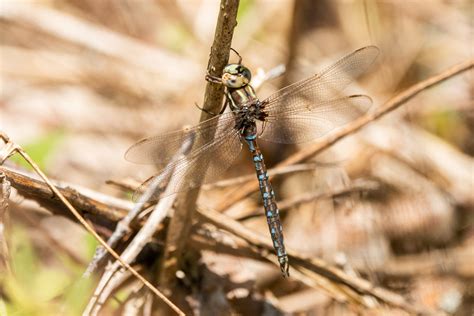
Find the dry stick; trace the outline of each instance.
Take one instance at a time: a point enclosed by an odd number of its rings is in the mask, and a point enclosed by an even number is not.
[[[210,190],[216,188],[222,188],[239,185],[255,179],[255,174],[248,174],[241,176],[232,178],[219,181],[212,183],[206,184],[201,187],[204,190]],[[277,168],[268,169],[267,173],[272,176],[299,172],[313,170],[319,165],[316,163],[306,163],[304,164],[297,164],[289,166],[285,166]]]
[[[136,202],[128,214],[118,222],[115,230],[107,242],[110,247],[114,247],[126,234],[132,231],[130,226],[133,222],[143,210],[146,203],[148,203],[160,186],[172,176],[173,169],[165,170],[153,179],[139,199],[137,203]],[[97,267],[100,261],[104,258],[107,253],[104,248],[99,246],[96,250],[96,252],[85,273],[84,272],[84,277],[88,277]],[[169,164],[172,164],[188,153],[192,146],[194,138],[190,137],[183,144],[178,152],[174,155]]]
[[[82,213],[91,213],[95,215],[91,220],[99,219],[100,221],[107,220],[115,223],[119,220],[116,215],[112,216],[110,214],[122,214],[120,218],[124,218],[128,210],[132,207],[128,201],[119,199],[114,201],[114,205],[101,204],[95,199],[108,200],[109,196],[93,191],[95,198],[82,194],[80,191],[71,196],[69,188],[59,188],[59,190],[67,199],[72,199],[71,204]],[[0,173],[3,172],[13,187],[18,190],[21,195],[36,201],[54,213],[63,216],[70,213],[64,213],[59,207],[60,201],[51,199],[51,191],[45,183],[32,177],[34,175],[25,175],[16,170],[8,169],[10,168],[0,166]],[[232,248],[235,246],[224,243],[221,240],[219,246],[214,243],[220,240],[219,238],[208,239],[208,234],[204,234],[205,242],[198,240],[194,243],[196,249],[201,249],[200,244],[204,249],[208,249],[218,253],[225,253],[241,257],[245,257],[265,261],[261,252],[253,252],[248,249],[251,245],[242,243],[238,249]],[[131,228],[134,230],[139,230],[142,223],[138,223]],[[206,243],[211,241],[215,244],[210,245]],[[199,231],[197,234],[192,233],[199,238]],[[199,230],[207,230],[202,227]],[[52,181],[54,184],[58,181]],[[98,209],[97,205],[101,205]],[[47,200],[49,204],[45,203]]]
[[[248,241],[256,237],[255,233],[252,232],[246,228],[241,229],[242,233],[239,237],[245,240],[245,243],[242,243],[234,237],[235,240],[229,245],[228,238],[222,238],[223,232],[219,231],[211,232],[206,225],[202,225],[197,231],[191,240],[191,244],[202,250],[209,250],[217,253],[221,253],[239,257],[243,257],[265,262],[270,262],[274,264],[278,261],[276,255],[267,249],[263,249],[258,243],[256,244]],[[354,291],[344,285],[333,282],[327,278],[300,266],[293,268],[292,278],[297,280],[306,285],[326,292],[328,296],[342,303],[346,303],[350,301],[354,301]],[[224,224],[220,226],[216,225],[215,226],[226,230],[232,232],[228,227],[233,225],[233,223]],[[234,230],[239,230],[238,223]],[[216,221],[221,222],[220,217]],[[349,296],[348,292],[353,292]],[[264,241],[263,235],[261,240]],[[361,299],[357,300],[358,304]]]
[[[321,152],[345,137],[354,133],[373,121],[396,109],[415,96],[422,91],[463,72],[473,68],[474,64],[474,59],[472,59],[451,67],[443,72],[433,76],[412,86],[403,92],[399,94],[374,111],[363,116],[325,136],[320,138],[317,142],[302,149],[278,164],[277,167],[287,166],[304,161]],[[216,210],[223,211],[247,196],[258,190],[258,182],[254,181],[240,187],[239,191],[228,197],[221,202]]]
[[[13,147],[15,152],[19,153],[31,166],[45,182],[52,191],[86,229],[90,233],[94,236],[94,237],[122,266],[128,270],[155,294],[159,297],[179,315],[183,315],[185,314],[163,294],[149,282],[127,263],[123,261],[117,253],[111,248],[107,244],[97,233],[93,228],[81,215],[50,181],[37,165],[20,146],[11,142],[7,136],[0,132],[0,138]],[[0,164],[2,164],[4,160],[1,160]]]
[[[218,227],[222,228],[247,241],[249,245],[235,249],[235,253],[232,253],[232,249],[228,249],[230,254],[260,260],[264,259],[274,264],[276,262],[271,256],[271,245],[268,244],[267,238],[257,235],[249,229],[234,221],[230,220],[220,213],[217,217],[214,213],[203,217],[206,219],[209,218],[208,221]],[[308,275],[313,281],[302,279],[295,275],[294,276],[307,285],[315,286],[316,282],[321,282],[321,277],[316,276],[318,274],[326,279],[326,275],[330,275],[327,270],[327,264],[319,260],[296,256],[292,258],[292,264],[294,269],[299,269],[303,267],[313,271],[318,271],[312,275]],[[349,284],[352,282],[357,286],[351,285],[350,287],[360,288],[361,292],[369,292],[373,287],[371,284],[363,280],[352,279],[348,276]],[[214,251],[226,252],[225,245],[220,247],[216,246],[208,248]],[[38,190],[38,194],[44,198],[48,198],[49,194],[34,187],[34,190]],[[206,245],[194,238],[193,244],[206,247]],[[13,179],[16,175],[10,171],[7,175],[8,179]],[[337,278],[344,279],[346,275],[337,276],[339,272],[335,272]],[[377,295],[383,297],[388,295],[383,291]],[[333,298],[341,300],[342,295],[339,295]],[[224,216],[222,220],[219,216]],[[324,287],[324,283],[319,285]],[[8,170],[3,167],[2,170]],[[375,288],[378,292],[380,289]],[[214,243],[217,240],[213,239]],[[94,205],[93,201],[91,204]]]
[[[199,189],[196,189],[189,192],[179,198],[175,213],[169,224],[165,247],[165,251],[163,263],[160,273],[160,283],[169,288],[175,283],[175,274],[178,269],[183,258],[183,254],[190,234],[196,207],[195,207]],[[209,74],[213,76],[221,76],[223,69],[228,62],[234,28],[237,23],[236,19],[239,2],[238,0],[221,0],[214,40],[211,50],[208,67]],[[222,85],[214,83],[208,82],[206,88],[203,106],[205,110],[201,114],[200,122],[204,121],[212,117],[211,113],[218,113],[222,105],[222,101],[224,94],[224,89]],[[202,166],[203,174],[208,162],[203,161]],[[197,139],[196,142],[198,146],[203,140]]]
[[[390,305],[401,308],[411,313],[426,313],[427,311],[421,307],[408,303],[402,296],[385,289],[375,286],[366,280],[348,275],[340,269],[334,267],[319,259],[302,256],[296,251],[286,248],[291,261],[291,266],[294,268],[302,267],[312,271],[332,281],[349,287],[358,293],[370,295]],[[273,248],[272,244],[268,239],[254,232],[238,222],[214,210],[200,208],[198,213],[204,220],[237,236],[245,240],[252,245],[263,248],[272,253]],[[273,261],[271,255],[263,256],[275,265],[277,261]]]
[[[130,272],[126,270],[117,270],[116,261],[113,266],[109,266],[106,268],[103,276],[99,282],[93,296],[91,298],[82,315],[83,316],[97,316],[101,310],[103,305],[108,297],[111,295],[116,286],[124,282],[131,276]],[[120,264],[118,264],[118,268],[120,268]]]
[[[356,180],[354,183],[346,187],[336,189],[326,192],[307,192],[289,199],[281,200],[279,203],[279,209],[280,213],[284,212],[290,208],[298,206],[298,205],[311,202],[315,200],[323,199],[334,198],[346,195],[357,192],[365,192],[370,190],[374,190],[378,188],[378,184],[374,181],[370,181]],[[251,217],[263,215],[260,208],[250,209],[239,212],[237,215],[231,216],[233,219],[240,220],[247,219]]]
[[[78,192],[86,190],[83,188],[74,189],[72,184],[65,185],[56,181],[51,181],[65,198],[70,201],[74,208],[80,210],[82,214],[86,213],[94,216],[98,216],[107,222],[115,223],[125,216],[130,208],[128,201],[121,200],[112,198],[88,189],[88,193],[94,192],[95,197]],[[42,206],[51,211],[53,211],[57,214],[73,219],[76,219],[69,211],[65,211],[62,202],[58,199],[51,196],[51,191],[47,185],[32,175],[25,174],[19,171],[11,169],[7,167],[0,167],[0,171],[4,173],[15,188],[22,196],[36,201]],[[98,196],[105,200],[109,200],[106,203],[99,201]],[[120,201],[123,205],[119,205]]]
[[[9,250],[7,240],[5,235],[6,231],[7,224],[6,224],[8,205],[8,201],[10,194],[10,183],[4,173],[0,171],[0,272],[4,273],[6,272],[9,274],[11,270],[9,263]]]
[[[61,202],[58,200],[51,199],[51,191],[45,183],[32,177],[34,175],[25,175],[16,170],[8,169],[10,168],[0,166],[0,173],[4,173],[11,184],[23,196],[36,201],[55,214],[63,216],[69,213],[64,213],[59,207]],[[93,191],[95,198],[85,195],[80,192],[75,192],[74,196],[70,195],[68,189],[59,188],[59,191],[68,199],[72,199],[71,204],[83,214],[92,212],[95,216],[91,218],[91,221],[98,220],[102,222],[105,220],[116,223],[119,219],[115,216],[110,215],[118,212],[123,215],[119,218],[124,218],[128,210],[132,207],[128,201],[124,200],[115,200],[113,205],[104,204],[99,209],[97,206],[99,202],[94,199],[108,200],[109,196]],[[209,239],[209,234],[203,234],[205,242],[197,233],[192,234],[202,241],[198,240],[190,246],[199,249],[208,249],[218,253],[225,253],[240,257],[251,258],[257,260],[265,261],[260,252],[251,251],[247,248],[251,246],[246,243],[240,244],[238,249],[233,248],[234,246],[225,243],[218,238]],[[139,230],[141,223],[132,226],[132,230]],[[216,245],[216,240],[221,243]],[[48,205],[45,201],[51,202]],[[54,184],[58,181],[52,181]],[[201,226],[200,230],[204,230]]]
[[[121,257],[125,262],[129,263],[133,262],[156,232],[160,224],[167,215],[177,197],[173,193],[177,183],[181,180],[178,175],[173,175],[174,169],[162,173],[153,179],[152,183],[143,196],[142,204],[146,204],[153,195],[157,187],[165,180],[169,177],[169,183],[163,195],[164,196],[154,208],[143,226],[138,232],[130,243],[122,253]],[[115,262],[114,264],[107,266],[106,270],[99,283],[93,296],[89,302],[84,315],[97,315],[110,294],[129,276],[125,276],[123,272],[119,271],[120,267],[119,263]],[[189,137],[182,145],[180,149],[172,158],[172,162],[184,158],[192,147],[194,141],[194,137]],[[141,205],[135,208],[135,215],[137,215],[141,209]],[[113,233],[118,237],[120,230]],[[124,229],[129,229],[128,224]]]
[[[201,186],[201,190],[208,190],[219,189],[242,184],[255,179],[255,174],[248,174],[246,175],[240,176],[209,183]],[[273,176],[313,170],[317,167],[322,165],[316,162],[311,163],[306,163],[280,167],[268,169],[268,174]],[[136,190],[141,184],[140,182],[129,178],[125,179],[115,180],[107,180],[106,183],[114,186],[123,190],[132,191]]]
[[[293,270],[292,277],[296,271],[296,277],[304,283],[309,286],[316,289],[322,289],[328,293],[330,297],[341,303],[349,303],[353,304],[356,308],[360,306],[364,306],[366,308],[374,308],[375,299],[372,305],[369,300],[364,300],[362,295],[361,295],[351,288],[346,285],[339,283],[332,282],[330,279],[328,279],[309,269],[307,269],[301,266],[294,266],[292,272]]]

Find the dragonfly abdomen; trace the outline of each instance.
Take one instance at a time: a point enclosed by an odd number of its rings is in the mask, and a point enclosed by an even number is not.
[[[252,155],[252,158],[254,163],[264,207],[268,225],[273,245],[278,257],[281,271],[285,277],[289,276],[289,267],[288,258],[284,244],[282,227],[279,215],[279,211],[276,202],[274,191],[268,177],[266,168],[263,157],[256,140],[256,133],[255,129],[249,128],[244,133],[244,138]]]

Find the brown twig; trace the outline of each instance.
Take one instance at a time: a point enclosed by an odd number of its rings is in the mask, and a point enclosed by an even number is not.
[[[210,190],[224,188],[231,186],[239,185],[255,179],[254,173],[245,175],[206,184],[202,185],[201,188],[203,190]],[[321,164],[315,162],[310,163],[306,163],[280,167],[268,169],[268,174],[272,176],[293,173],[308,171],[313,170]],[[138,181],[134,180],[130,178],[114,180],[107,180],[106,183],[114,186],[122,190],[133,191],[142,184]]]
[[[395,306],[401,306],[405,303],[404,299],[397,295],[380,288],[375,287],[367,281],[349,276],[340,270],[330,266],[322,261],[316,259],[305,257],[295,253],[290,249],[289,253],[291,257],[293,268],[303,271],[299,268],[306,267],[307,270],[313,271],[313,274],[305,273],[306,278],[310,277],[313,281],[309,281],[302,277],[297,279],[306,284],[314,286],[322,284],[321,278],[332,280],[334,282],[344,284],[360,292],[376,297]],[[276,262],[272,257],[272,246],[268,239],[255,233],[237,222],[224,215],[210,211],[206,212],[199,212],[205,223],[211,223],[217,227],[221,228],[247,241],[249,245],[240,247],[234,251],[228,249],[222,252],[229,253],[238,256],[260,260],[264,259],[272,263]],[[197,237],[192,239],[191,244],[213,250],[221,251],[226,246],[212,245],[205,241]],[[51,194],[41,189],[36,196],[38,198],[46,199],[50,198]],[[349,300],[336,290],[333,297],[339,301],[345,301]],[[1,170],[8,170],[9,174],[6,178],[10,179],[14,172],[1,166]],[[414,306],[408,305],[407,311]],[[32,186],[32,191],[39,190]],[[85,200],[92,200],[85,195]],[[93,205],[96,203],[92,202],[89,204]],[[44,183],[41,184],[46,187]]]
[[[291,249],[286,249],[291,260],[293,269],[304,268],[312,271],[323,277],[341,285],[347,286],[358,293],[366,295],[370,295],[390,305],[401,308],[411,313],[421,314],[422,313],[429,313],[426,309],[406,301],[404,297],[385,289],[375,286],[368,281],[355,276],[351,276],[319,259],[302,256],[297,252]],[[213,210],[200,208],[199,215],[204,218],[206,222],[209,222],[218,227],[224,229],[245,240],[254,246],[263,248],[270,252],[274,249],[270,240],[252,231],[241,224],[222,214]],[[268,255],[267,259],[273,263],[277,262],[270,257],[273,255]]]
[[[22,196],[36,201],[47,209],[53,210],[57,213],[72,219],[76,219],[70,212],[65,210],[64,206],[59,198],[52,195],[49,187],[42,181],[27,173],[23,173],[3,166],[0,169],[7,177],[13,186]],[[99,216],[101,219],[111,223],[115,223],[126,215],[128,210],[125,206],[121,207],[118,206],[112,207],[110,205],[89,197],[85,194],[81,193],[71,185],[65,185],[56,181],[51,181],[62,195],[69,200],[72,206],[80,212],[82,216]]]
[[[88,232],[92,234],[94,237],[120,264],[137,278],[156,295],[159,297],[179,315],[183,315],[185,314],[163,294],[149,282],[127,263],[123,261],[117,253],[111,248],[107,244],[98,234],[93,228],[51,182],[38,166],[22,148],[16,144],[10,141],[6,134],[0,133],[0,138],[7,144],[14,144],[10,146],[26,160],[44,181],[51,190],[54,195],[60,199],[60,200],[74,216],[85,228]]]
[[[9,273],[11,271],[9,263],[9,250],[7,241],[6,236],[6,224],[8,205],[8,201],[10,194],[10,189],[11,185],[4,173],[0,171],[0,271]]]
[[[173,194],[176,182],[180,181],[171,169],[162,173],[155,178],[142,196],[140,201],[129,214],[132,213],[130,217],[126,217],[118,223],[123,223],[123,230],[116,230],[108,242],[117,242],[126,231],[130,230],[129,226],[133,218],[137,217],[142,208],[142,206],[150,200],[161,183],[169,178],[169,182],[163,198],[156,205],[144,224],[121,255],[122,260],[130,264],[134,262],[147,243],[151,240],[174,203],[177,195]],[[121,284],[126,277],[123,276],[126,271],[120,270],[121,266],[118,261],[108,266],[98,285],[94,294],[89,302],[84,315],[97,315],[101,309],[103,304],[114,290]],[[189,138],[171,160],[174,161],[184,158],[193,145],[193,138]]]
[[[128,233],[132,230],[131,225],[145,208],[146,204],[151,200],[160,186],[172,176],[173,169],[166,169],[162,173],[156,176],[146,188],[145,192],[140,197],[133,207],[118,223],[112,235],[107,242],[112,248]],[[87,277],[95,270],[99,263],[107,253],[105,249],[99,246],[96,250],[95,254],[84,274]],[[186,155],[192,146],[194,140],[191,136],[187,141],[183,143],[180,149],[171,160],[169,164],[172,164],[179,159]],[[146,237],[150,238],[151,236]]]
[[[373,190],[377,188],[377,183],[373,182],[363,181],[358,181],[353,184],[347,187],[332,190],[328,192],[311,192],[305,193],[295,197],[283,200],[279,202],[279,212],[285,212],[290,208],[295,207],[301,204],[308,203],[316,200],[334,198],[346,195],[357,192],[362,192],[370,190]],[[258,209],[253,209],[240,211],[237,215],[231,217],[237,220],[241,220],[256,216],[263,215],[260,208],[256,208]]]
[[[391,99],[382,106],[373,111],[334,131],[321,138],[317,142],[302,149],[278,164],[277,167],[286,166],[302,162],[319,153],[326,149],[345,137],[350,135],[358,131],[370,123],[393,111],[421,92],[431,87],[457,75],[474,67],[474,59],[472,59],[451,67],[443,72],[433,76],[412,86]],[[227,198],[222,201],[217,209],[219,211],[225,210],[247,196],[258,190],[258,182],[254,181],[241,187],[238,192]]]
[[[197,189],[191,191],[179,198],[174,215],[169,225],[166,246],[162,268],[160,272],[160,281],[164,287],[169,287],[173,285],[175,281],[175,274],[181,263],[183,253],[190,234],[195,211],[196,202],[199,190]],[[220,9],[217,22],[214,40],[211,50],[209,61],[209,74],[213,76],[221,76],[223,69],[228,62],[234,28],[237,23],[236,19],[238,10],[239,0],[221,0]],[[208,82],[205,93],[203,106],[205,111],[201,112],[201,122],[211,118],[211,113],[218,113],[222,105],[222,101],[224,94],[224,89],[222,85],[210,82]],[[207,166],[207,162],[202,162],[203,173]],[[198,140],[196,142],[198,146],[203,140]]]
[[[255,179],[255,174],[248,174],[241,176],[237,177],[223,180],[203,185],[202,188],[204,190],[210,190],[216,188],[222,188],[239,185]],[[268,169],[267,173],[272,176],[305,171],[313,170],[319,165],[316,163],[307,163],[303,164],[297,164],[289,166],[285,166],[277,168]]]

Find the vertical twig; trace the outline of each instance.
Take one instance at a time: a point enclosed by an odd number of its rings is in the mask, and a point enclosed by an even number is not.
[[[8,206],[8,201],[10,194],[10,183],[3,172],[0,172],[0,272],[10,272],[9,260],[9,256],[8,245],[5,233],[6,227],[7,212]],[[2,139],[5,143],[4,146],[1,146],[0,155],[0,165],[2,165],[5,160],[14,153],[14,147],[11,142],[10,143],[6,137],[2,137]],[[0,134],[1,137],[1,131]]]
[[[10,183],[3,172],[0,172],[0,271],[3,275],[5,272],[10,273],[8,245],[5,232],[6,230],[6,224],[8,204],[8,199],[10,195]]]
[[[160,279],[161,285],[166,288],[171,288],[174,283],[176,270],[178,270],[183,258],[184,249],[188,240],[196,208],[196,202],[199,191],[199,189],[188,192],[179,198],[174,216],[169,224],[164,257],[163,264],[161,268]],[[234,29],[237,24],[236,20],[239,2],[239,0],[221,0],[220,7],[213,44],[211,50],[208,66],[209,74],[213,76],[221,76],[223,69],[228,62],[233,33]],[[203,107],[206,111],[202,111],[200,121],[202,122],[212,117],[211,113],[218,113],[222,105],[224,90],[223,86],[219,84],[208,82],[206,87]],[[206,169],[206,162],[203,162],[203,169]],[[198,144],[203,140],[195,140]]]

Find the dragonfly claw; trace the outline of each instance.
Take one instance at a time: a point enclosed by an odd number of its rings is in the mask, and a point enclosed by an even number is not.
[[[211,82],[211,83],[222,84],[222,82],[221,77],[211,75],[208,70],[205,77],[206,81]]]

